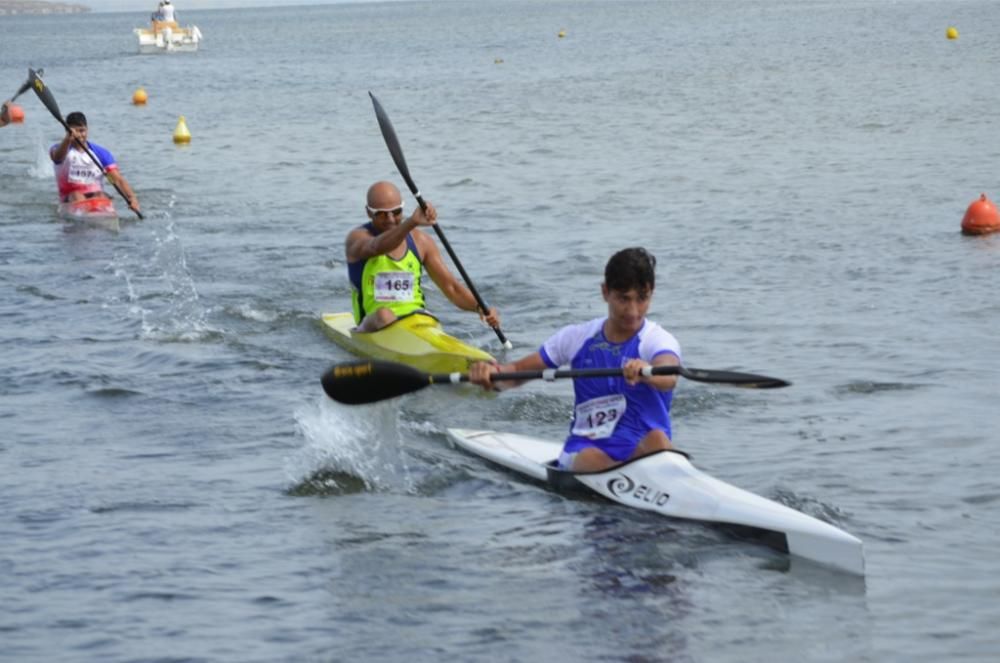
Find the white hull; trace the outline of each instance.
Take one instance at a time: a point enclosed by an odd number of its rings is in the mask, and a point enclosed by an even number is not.
[[[575,482],[619,504],[651,511],[672,517],[744,526],[776,533],[784,537],[784,546],[790,554],[857,575],[864,575],[863,545],[860,540],[832,525],[775,502],[713,478],[694,467],[682,452],[664,451],[626,463],[608,471],[595,473],[573,473],[556,470],[548,463],[558,457],[562,443],[515,434],[457,429],[448,429],[448,435],[452,442],[463,449],[538,480],[557,486]]]
[[[139,54],[149,54],[175,52],[193,52],[197,50],[202,39],[202,34],[196,25],[183,28],[177,27],[168,27],[155,30],[139,28],[134,30],[138,40]]]

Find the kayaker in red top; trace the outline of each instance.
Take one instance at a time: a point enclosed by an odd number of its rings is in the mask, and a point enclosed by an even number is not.
[[[80,112],[73,112],[66,116],[66,123],[69,129],[61,143],[54,145],[50,148],[50,156],[55,165],[55,174],[61,202],[73,202],[98,196],[108,197],[102,187],[103,178],[101,167],[105,170],[109,179],[114,182],[127,198],[130,210],[139,211],[139,202],[133,190],[123,175],[110,151],[100,145],[87,141],[88,131],[86,116]],[[94,162],[91,153],[100,162],[100,166]],[[90,154],[81,146],[85,145],[89,148]]]
[[[437,217],[435,208],[428,201],[426,211],[418,207],[407,219],[403,219],[404,205],[399,190],[391,182],[379,181],[368,189],[366,211],[370,222],[350,230],[345,242],[345,251],[353,294],[354,315],[359,331],[370,332],[383,328],[403,316],[424,309],[424,298],[420,284],[423,267],[443,294],[459,309],[477,312],[478,305],[471,291],[450,273],[444,262],[435,241],[417,227],[434,225]],[[479,311],[481,319],[494,328],[500,325],[499,313],[493,306],[487,313]]]

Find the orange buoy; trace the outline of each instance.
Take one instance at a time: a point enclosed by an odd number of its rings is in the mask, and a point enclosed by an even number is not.
[[[962,233],[968,235],[980,235],[1000,231],[1000,215],[994,203],[988,199],[984,192],[980,198],[969,205],[961,224]]]
[[[11,123],[22,123],[24,120],[24,113],[23,108],[18,105],[10,104],[8,107],[8,115]]]
[[[145,105],[148,99],[148,96],[144,88],[140,87],[133,93],[132,101],[134,105]]]

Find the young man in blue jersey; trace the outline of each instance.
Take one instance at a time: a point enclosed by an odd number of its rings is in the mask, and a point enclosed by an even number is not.
[[[372,185],[367,192],[366,212],[370,221],[351,230],[346,238],[345,251],[352,291],[354,315],[358,331],[371,332],[383,328],[401,317],[424,309],[424,297],[421,285],[422,272],[424,268],[443,294],[459,309],[477,312],[478,305],[472,292],[450,273],[432,237],[417,227],[436,224],[436,210],[428,201],[426,212],[419,207],[404,221],[404,206],[399,190],[390,182],[380,181]],[[492,327],[499,327],[499,314],[492,306],[488,312],[480,312],[480,317]]]
[[[601,471],[628,460],[671,447],[670,407],[677,376],[642,376],[639,371],[646,366],[679,365],[681,353],[678,341],[659,325],[646,319],[655,285],[655,258],[643,248],[630,248],[617,252],[607,263],[601,290],[608,309],[606,316],[562,328],[547,340],[538,351],[511,364],[479,362],[470,367],[470,381],[486,388],[502,389],[519,383],[504,381],[493,384],[490,379],[491,373],[556,368],[567,365],[574,369],[591,368],[623,368],[623,377],[597,378],[574,379],[575,404],[570,431],[559,459],[559,467],[576,471]]]

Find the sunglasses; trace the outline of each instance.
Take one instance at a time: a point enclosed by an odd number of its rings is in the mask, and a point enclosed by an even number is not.
[[[376,208],[366,205],[366,208],[368,212],[374,215],[382,213],[388,214],[394,216],[399,216],[403,214],[405,206],[405,202],[399,205],[399,206],[391,208]]]

